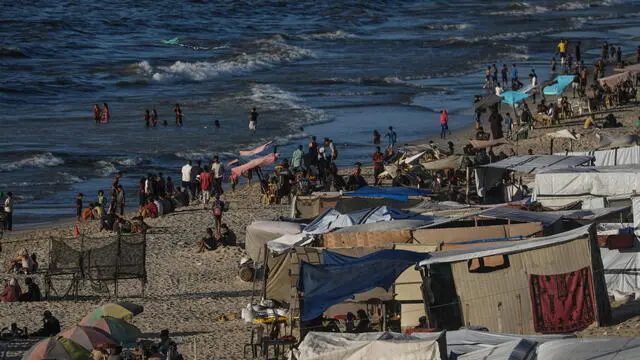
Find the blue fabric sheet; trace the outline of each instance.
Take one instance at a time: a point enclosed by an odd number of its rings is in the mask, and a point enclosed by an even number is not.
[[[353,297],[353,295],[379,287],[384,288],[388,290],[402,272],[425,258],[427,254],[403,250],[382,250],[360,258],[355,258],[333,253],[324,255],[324,261],[328,260],[332,264],[320,264],[316,265],[303,262],[301,266],[298,288],[303,292],[302,299],[302,320],[306,321],[318,317],[331,306]]]
[[[562,75],[555,78],[556,83],[555,84],[544,87],[543,91],[544,95],[557,96],[561,95],[566,87],[574,81],[575,75]]]
[[[510,105],[513,105],[518,103],[529,97],[529,94],[524,93],[517,91],[507,91],[499,95],[503,98],[503,102]]]
[[[365,197],[385,198],[402,201],[407,201],[409,196],[425,196],[431,194],[431,190],[400,187],[372,187],[368,186],[351,192],[345,193],[346,196]]]

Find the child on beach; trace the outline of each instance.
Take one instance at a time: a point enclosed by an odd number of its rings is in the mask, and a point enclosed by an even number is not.
[[[83,203],[82,201],[84,196],[82,193],[78,193],[76,197],[75,205],[76,211],[76,216],[78,221],[82,220],[81,219],[82,211],[83,207]]]

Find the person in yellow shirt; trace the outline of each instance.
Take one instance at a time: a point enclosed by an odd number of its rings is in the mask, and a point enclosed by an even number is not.
[[[557,46],[557,47],[560,54],[560,57],[563,58],[566,56],[566,52],[567,44],[568,44],[567,40],[561,39]]]

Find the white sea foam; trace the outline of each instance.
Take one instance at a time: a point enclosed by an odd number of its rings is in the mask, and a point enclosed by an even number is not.
[[[196,81],[202,81],[224,75],[238,75],[271,68],[280,64],[289,63],[297,61],[305,58],[315,57],[314,53],[310,50],[272,40],[262,40],[256,42],[257,51],[254,53],[245,53],[239,54],[231,58],[214,62],[203,61],[195,62],[191,62],[177,61],[168,66],[160,66],[154,67],[144,60],[138,64],[141,73],[148,74],[156,81],[163,81],[179,79],[181,78]]]
[[[16,161],[10,162],[0,163],[0,171],[12,171],[27,167],[33,167],[37,168],[52,167],[58,166],[64,164],[64,160],[61,158],[56,156],[49,152],[46,152],[27,157]]]
[[[337,31],[323,32],[314,33],[299,35],[298,38],[305,40],[327,40],[332,41],[348,39],[357,38],[357,35],[340,30],[335,30]]]
[[[294,117],[289,123],[290,127],[295,128],[304,125],[329,121],[332,118],[324,111],[310,107],[304,104],[302,99],[292,93],[273,85],[263,84],[256,84],[251,86],[251,92],[248,98],[254,105],[260,109],[273,110],[292,110],[297,112]]]
[[[590,3],[586,2],[567,2],[556,7],[555,9],[558,10],[577,10],[589,8],[591,6]]]
[[[463,30],[471,27],[471,24],[465,23],[462,23],[458,24],[426,24],[420,27],[424,28],[422,29],[431,30]]]
[[[549,12],[550,10],[544,6],[532,5],[526,2],[514,2],[506,7],[506,9],[493,12],[489,13],[492,15],[505,16],[520,16],[533,15],[545,13]]]
[[[95,162],[96,168],[96,173],[100,176],[106,177],[117,172],[118,170],[111,162],[103,160],[102,160]]]
[[[119,159],[115,160],[115,163],[126,167],[133,167],[141,164],[145,161],[143,160],[145,159],[138,157],[134,158],[129,158]]]

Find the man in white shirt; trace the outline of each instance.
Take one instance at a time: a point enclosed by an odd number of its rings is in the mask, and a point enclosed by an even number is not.
[[[223,195],[222,185],[222,181],[224,174],[224,168],[220,162],[218,156],[214,156],[211,166],[211,170],[213,175],[213,189],[215,194],[219,195]]]
[[[501,83],[497,83],[496,87],[495,88],[495,94],[498,96],[500,96],[503,92],[504,91],[500,84]]]
[[[181,174],[182,174],[181,179],[182,187],[188,191],[190,199],[193,199],[193,194],[191,190],[191,184],[192,180],[193,180],[191,176],[192,167],[192,163],[190,160],[182,167]]]
[[[12,229],[12,219],[14,203],[13,202],[13,196],[12,192],[8,192],[6,198],[4,202],[4,210],[6,214],[6,220],[4,226],[6,230],[11,231]]]

